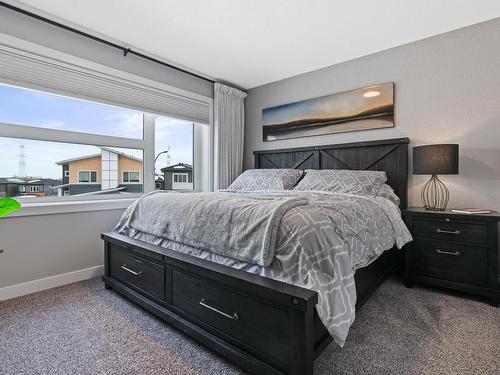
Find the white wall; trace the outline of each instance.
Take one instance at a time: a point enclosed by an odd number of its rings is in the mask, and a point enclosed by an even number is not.
[[[31,292],[49,286],[53,286],[75,281],[99,274],[102,270],[103,260],[103,243],[99,237],[101,232],[111,230],[117,223],[124,209],[111,210],[15,217],[5,217],[0,219],[0,248],[4,249],[4,253],[0,257],[0,300],[25,291]],[[89,269],[93,272],[78,273],[78,271]],[[73,273],[69,276],[58,276],[70,273]],[[44,279],[53,277],[50,281]],[[29,285],[19,285],[25,283]]]
[[[460,176],[441,176],[451,191],[450,206],[480,206],[500,210],[500,18],[497,19],[329,67],[269,84],[249,90],[246,102],[245,168],[253,167],[253,151],[283,148],[402,137],[410,137],[413,146],[422,144],[443,143],[460,143]],[[298,139],[269,142],[262,142],[261,112],[263,108],[340,92],[368,85],[395,81],[395,128],[372,130]],[[409,205],[421,206],[419,195],[420,188],[430,176],[412,176],[410,156]],[[314,58],[314,56],[297,56],[297,58]]]

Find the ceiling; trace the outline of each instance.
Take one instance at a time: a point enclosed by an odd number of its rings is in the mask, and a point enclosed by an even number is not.
[[[500,0],[376,0],[186,0],[24,0],[7,2],[119,42],[136,50],[145,52],[211,78],[231,83],[245,89],[254,87],[442,33],[500,16]]]

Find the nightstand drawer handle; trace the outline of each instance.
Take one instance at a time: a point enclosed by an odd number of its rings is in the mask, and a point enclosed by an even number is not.
[[[438,254],[451,255],[456,256],[460,256],[460,252],[458,251],[446,251],[438,249],[436,249],[436,251]]]
[[[444,230],[437,228],[436,231],[438,233],[449,234],[460,235],[460,231],[458,230]]]

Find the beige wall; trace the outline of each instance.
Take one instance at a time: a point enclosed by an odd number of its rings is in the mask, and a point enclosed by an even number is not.
[[[119,168],[119,183],[123,183],[123,172],[126,171],[139,171],[140,173],[140,183],[144,182],[143,181],[143,169],[142,162],[129,158],[120,155],[119,158],[118,162]]]
[[[93,170],[97,171],[97,184],[101,184],[101,156],[91,158],[74,161],[69,163],[69,183],[74,184],[78,184],[78,170]]]
[[[479,206],[500,210],[500,18],[490,21],[322,69],[283,80],[249,90],[246,103],[245,152],[245,168],[253,167],[252,151],[403,137],[411,138],[411,146],[436,143],[460,143],[460,175],[441,176],[451,191],[450,206]],[[261,113],[264,108],[385,82],[395,82],[395,128],[363,131],[272,142],[262,142]],[[419,195],[422,186],[430,176],[413,176],[410,153],[409,198],[410,205],[421,206]],[[297,58],[315,58],[301,55]]]

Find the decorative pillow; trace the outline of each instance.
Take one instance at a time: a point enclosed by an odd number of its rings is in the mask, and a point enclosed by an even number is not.
[[[395,194],[393,190],[389,185],[385,184],[383,184],[379,190],[377,194],[377,196],[383,197],[392,201],[395,205],[399,206],[400,202],[400,201],[399,197]]]
[[[303,170],[289,169],[250,169],[243,172],[228,188],[228,190],[244,190],[248,191],[259,190],[287,190],[292,189],[303,174]]]
[[[305,176],[293,190],[316,190],[329,191],[341,193],[345,193],[371,195],[375,196],[387,179],[385,172],[379,171],[335,170],[306,170]]]

